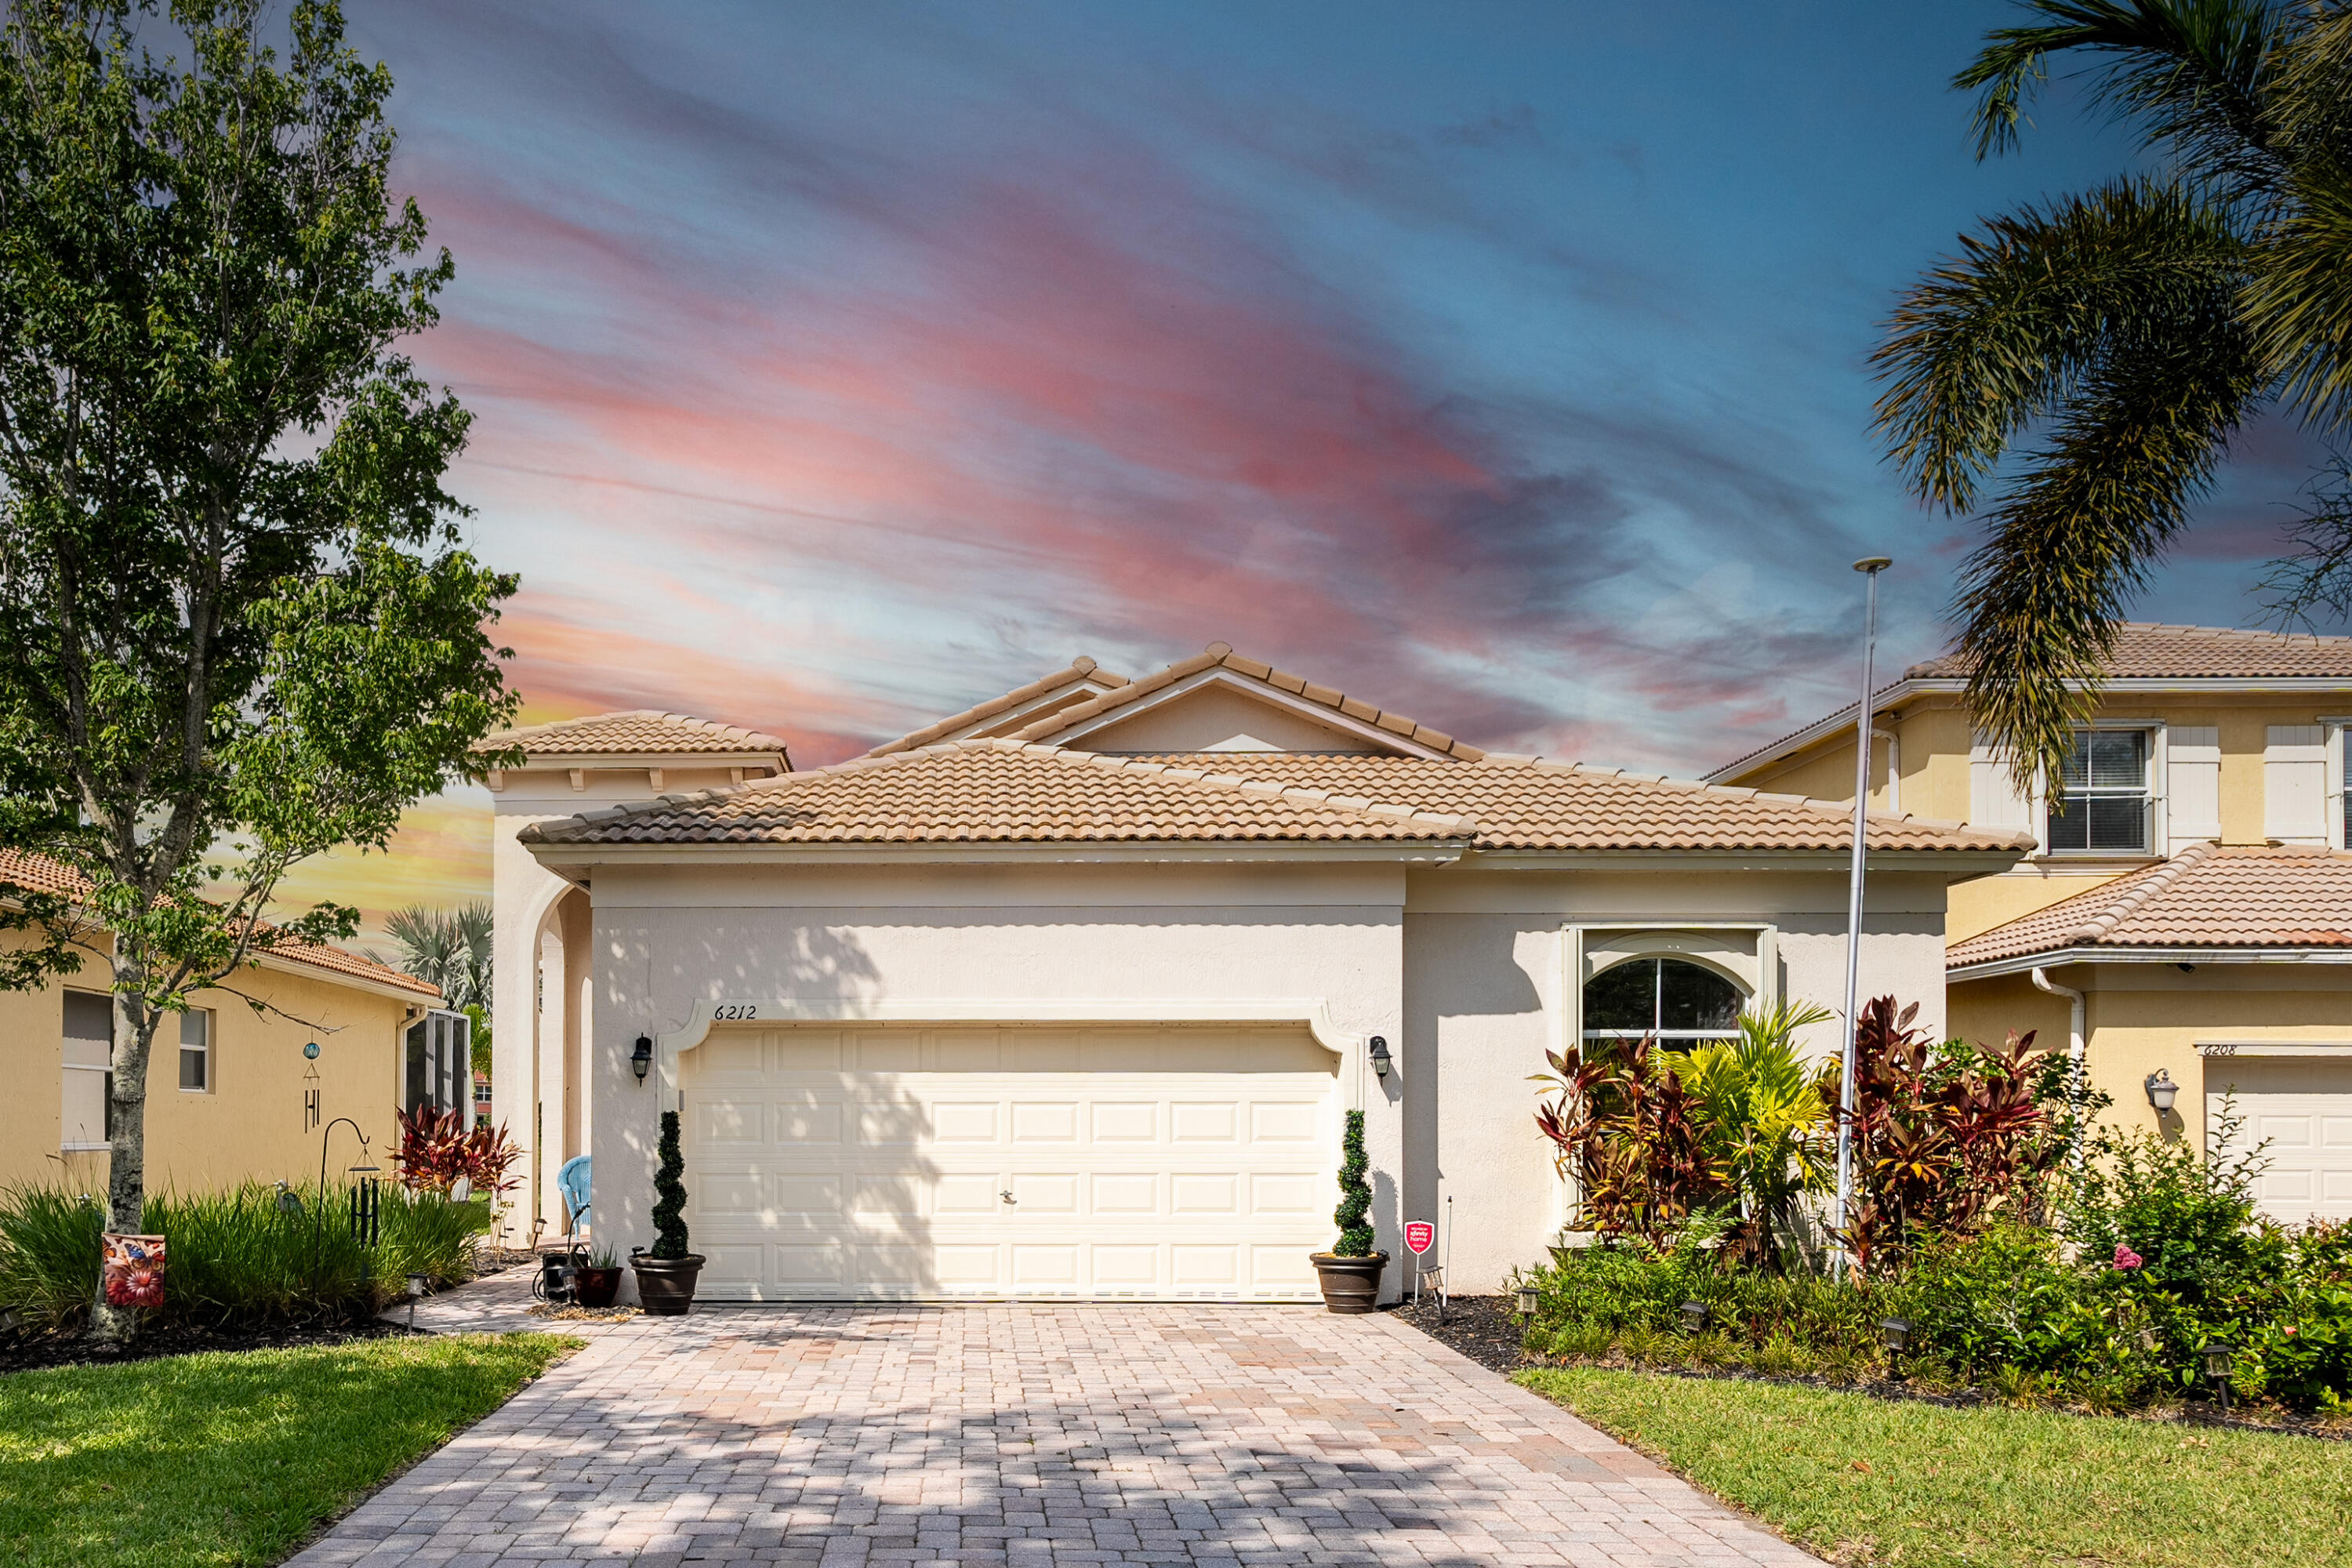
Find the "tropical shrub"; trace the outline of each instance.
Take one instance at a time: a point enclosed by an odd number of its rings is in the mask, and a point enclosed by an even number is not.
[[[1899,1267],[1914,1244],[1931,1236],[1971,1236],[2004,1217],[2021,1220],[2033,1210],[2044,1177],[2065,1153],[2063,1136],[2042,1110],[2037,1092],[2047,1080],[2032,1033],[2011,1035],[2001,1047],[1936,1043],[1912,1025],[1917,1004],[1897,1010],[1894,997],[1885,995],[1866,1004],[1856,1023],[1854,1104],[1851,1134],[1853,1188],[1845,1225],[1835,1237],[1864,1276]],[[1822,1093],[1832,1110],[1841,1105],[1841,1077],[1834,1068],[1822,1079]]]
[[[1702,1161],[1734,1194],[1741,1220],[1734,1239],[1738,1255],[1749,1261],[1778,1269],[1795,1248],[1800,1232],[1799,1199],[1831,1178],[1828,1108],[1796,1050],[1797,1031],[1833,1016],[1819,1006],[1785,1001],[1765,1013],[1743,1012],[1732,1037],[1661,1055],[1660,1066],[1687,1087],[1694,1101]]]
[[[473,1192],[493,1196],[502,1195],[519,1184],[507,1173],[521,1153],[504,1129],[482,1124],[468,1126],[462,1112],[423,1106],[397,1117],[398,1142],[393,1155],[401,1184],[411,1191],[449,1194],[461,1179],[469,1183]]]
[[[1555,1145],[1557,1168],[1575,1183],[1580,1205],[1579,1226],[1609,1236],[1634,1235],[1661,1248],[1692,1213],[1728,1196],[1730,1188],[1707,1152],[1696,1099],[1648,1037],[1624,1041],[1593,1041],[1546,1056],[1552,1071],[1531,1078],[1559,1095],[1536,1112],[1538,1130]]]

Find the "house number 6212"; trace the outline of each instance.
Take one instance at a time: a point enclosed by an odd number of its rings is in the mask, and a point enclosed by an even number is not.
[[[713,1016],[715,1021],[742,1021],[757,1019],[758,1005],[751,1004],[720,1004],[715,1007]]]

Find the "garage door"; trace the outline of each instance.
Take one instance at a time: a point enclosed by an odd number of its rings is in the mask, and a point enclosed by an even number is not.
[[[2234,1091],[2236,1111],[2242,1123],[2234,1146],[2244,1147],[2268,1141],[2263,1154],[2269,1164],[2256,1184],[2256,1197],[2263,1212],[2284,1223],[2352,1219],[2352,1059],[2214,1058],[2205,1063],[2209,1126],[2221,1114],[2224,1091]]]
[[[695,1248],[708,1256],[700,1293],[712,1300],[1010,1298],[1309,1300],[1318,1293],[1307,1253],[1330,1244],[1338,1136],[1335,1058],[1300,1028],[1212,1026],[786,1027],[719,1027],[681,1059],[689,1222]]]

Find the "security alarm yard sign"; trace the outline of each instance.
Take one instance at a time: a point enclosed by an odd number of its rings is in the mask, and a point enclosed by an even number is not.
[[[1409,1221],[1404,1227],[1404,1239],[1408,1249],[1417,1256],[1425,1255],[1434,1245],[1436,1229],[1433,1222],[1425,1221]]]

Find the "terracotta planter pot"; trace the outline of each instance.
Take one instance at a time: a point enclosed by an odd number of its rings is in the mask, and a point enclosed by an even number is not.
[[[575,1270],[574,1287],[577,1304],[588,1308],[609,1308],[614,1303],[620,1285],[623,1270],[618,1267],[604,1268],[583,1266]]]
[[[681,1258],[663,1259],[643,1255],[634,1256],[630,1261],[635,1274],[643,1310],[648,1315],[686,1315],[693,1302],[698,1274],[705,1260],[704,1256],[690,1254]]]
[[[1379,1252],[1367,1257],[1342,1257],[1328,1253],[1310,1254],[1310,1259],[1318,1272],[1320,1289],[1328,1311],[1342,1314],[1370,1314],[1376,1308],[1381,1275],[1389,1259],[1387,1253]]]

